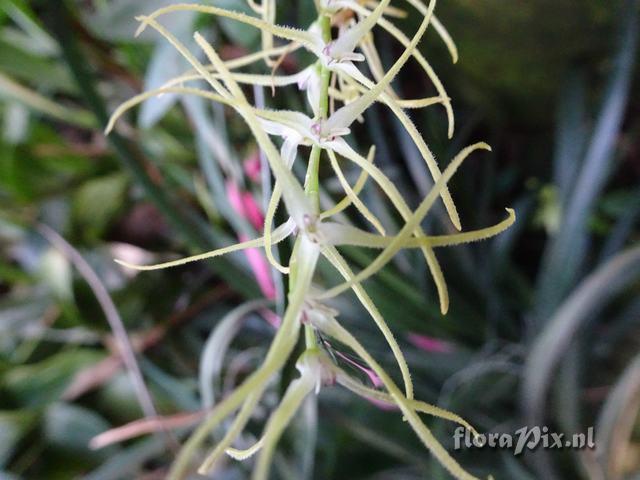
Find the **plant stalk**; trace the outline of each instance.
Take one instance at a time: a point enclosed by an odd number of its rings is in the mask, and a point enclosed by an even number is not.
[[[311,149],[306,176],[305,193],[310,200],[316,214],[320,214],[319,195],[319,168],[322,149],[315,145]],[[321,85],[319,105],[320,121],[326,120],[328,115],[329,105],[329,88],[331,73],[325,66],[321,65],[319,73],[321,81]],[[328,43],[331,39],[331,18],[323,12],[320,12],[318,20],[322,32],[323,40]],[[307,349],[317,348],[317,344],[314,329],[311,325],[305,325],[305,342]]]

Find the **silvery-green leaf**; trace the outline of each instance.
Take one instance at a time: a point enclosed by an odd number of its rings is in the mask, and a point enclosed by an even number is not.
[[[92,410],[66,403],[54,403],[47,408],[44,417],[44,431],[47,441],[59,448],[90,454],[88,446],[90,439],[108,429],[110,425]],[[108,454],[108,450],[102,454]]]
[[[11,102],[7,104],[4,113],[4,120],[3,137],[6,142],[13,145],[21,144],[26,139],[29,125],[29,111],[25,106],[17,102]]]
[[[144,90],[147,91],[159,88],[172,79],[179,76],[190,68],[189,62],[170,44],[160,40],[156,45],[148,68],[146,72]],[[147,129],[153,127],[175,103],[178,96],[174,94],[164,94],[150,99],[142,104],[138,121],[141,128]],[[193,24],[195,17],[195,13],[189,12],[177,16],[180,23],[174,26],[172,33],[191,50],[195,51],[192,35]]]
[[[249,47],[254,46],[260,35],[260,31],[251,26],[240,23],[232,20],[224,19],[219,19],[220,26],[224,32],[234,44]],[[215,6],[252,15],[254,14],[245,0],[223,0],[215,2]],[[202,2],[205,3],[214,3],[212,2]]]
[[[73,296],[72,285],[72,270],[69,261],[56,249],[50,247],[43,255],[41,260],[40,273],[41,278],[54,294],[58,298],[67,301],[71,300]]]
[[[171,0],[114,0],[93,11],[86,9],[81,9],[80,13],[84,15],[84,24],[98,36],[112,42],[131,42],[136,41],[134,33],[138,25],[135,16],[149,14],[155,10],[176,3]],[[184,20],[184,15],[172,15],[163,20],[164,25],[171,31],[176,31],[176,27],[180,26]],[[149,30],[139,37],[137,41],[155,41],[161,37],[154,32]],[[193,3],[186,0],[181,3]]]

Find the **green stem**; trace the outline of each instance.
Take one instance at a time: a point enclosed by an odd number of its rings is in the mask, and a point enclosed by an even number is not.
[[[309,325],[305,325],[304,334],[305,332],[305,346],[307,351],[312,349],[317,348],[317,343],[314,326]]]
[[[319,214],[319,169],[321,153],[322,149],[314,144],[311,150],[308,165],[305,186],[305,192],[308,198],[310,198],[312,206],[315,212]]]
[[[307,196],[311,201],[315,212],[319,214],[320,210],[319,199],[319,169],[322,150],[320,147],[314,145],[311,150],[307,170],[305,186],[305,192]],[[327,119],[329,107],[329,86],[331,77],[331,73],[325,66],[320,66],[319,74],[321,81],[321,85],[319,105],[320,121]],[[328,43],[331,39],[331,21],[330,17],[321,12],[318,21],[321,27],[323,40]],[[305,342],[307,349],[317,348],[317,344],[314,329],[311,325],[305,325]]]

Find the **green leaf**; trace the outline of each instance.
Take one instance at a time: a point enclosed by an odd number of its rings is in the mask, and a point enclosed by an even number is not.
[[[26,435],[33,425],[36,418],[36,414],[28,410],[17,410],[15,411],[0,411],[0,469],[5,466],[16,448],[19,441]]]
[[[137,41],[133,34],[138,24],[134,17],[150,13],[156,9],[175,3],[171,0],[112,0],[95,9],[81,9],[80,12],[86,25],[92,30],[94,34],[106,40],[114,42],[129,42],[154,40],[160,37],[149,31]],[[173,18],[168,18],[165,24],[171,31],[184,20],[175,15]]]
[[[34,408],[42,406],[58,399],[79,371],[88,366],[94,364],[105,356],[95,351],[86,349],[65,350],[38,363],[18,366],[7,372],[0,384],[19,404]]]
[[[21,30],[5,28],[1,33],[4,38],[11,41],[17,45],[21,46],[26,50],[43,56],[57,54],[58,52],[58,46],[54,39],[43,29],[38,18],[30,7],[27,2],[17,0],[5,0],[0,6]]]
[[[522,401],[526,414],[526,425],[545,425],[544,413],[546,409],[549,388],[555,377],[557,366],[579,330],[613,298],[636,281],[640,273],[640,246],[619,254],[586,278],[559,308],[553,317],[546,322],[546,327],[536,339],[527,358],[524,371],[524,384],[522,388]],[[537,458],[539,462],[536,466],[541,477],[550,478],[550,464],[545,461],[545,456],[541,453]]]
[[[251,26],[228,19],[221,18],[217,20],[225,34],[228,36],[232,43],[249,48],[255,45],[260,35],[259,31]],[[249,7],[246,1],[240,0],[223,0],[218,2],[208,1],[201,2],[204,4],[215,4],[215,6],[251,15],[255,15]]]
[[[75,83],[72,81],[68,71],[59,63],[33,54],[25,51],[9,43],[0,38],[0,71],[8,75],[12,76],[36,86],[40,89],[55,90],[67,93],[71,93],[75,92]]]
[[[109,423],[93,411],[82,407],[66,403],[54,403],[47,408],[44,415],[44,432],[47,442],[59,449],[78,454],[104,457],[109,455],[111,448],[94,452],[89,449],[89,441],[95,436],[109,429]]]
[[[578,277],[583,261],[588,253],[589,234],[588,229],[588,221],[612,171],[612,162],[630,93],[640,30],[638,26],[638,9],[635,1],[625,1],[620,13],[619,46],[615,56],[613,67],[608,80],[609,84],[583,160],[580,169],[576,172],[571,195],[567,200],[565,211],[557,235],[545,251],[542,268],[538,280],[535,317],[536,322],[542,325],[562,300],[563,296],[568,292]]]
[[[55,119],[77,126],[87,128],[95,125],[93,116],[85,110],[69,107],[43,96],[0,72],[0,98],[11,102],[16,101],[34,111],[40,114],[52,117]]]
[[[84,184],[77,193],[74,199],[74,213],[76,219],[88,238],[97,238],[102,234],[114,216],[123,205],[125,200],[125,195],[128,183],[128,177],[120,172],[107,176],[99,177]]]

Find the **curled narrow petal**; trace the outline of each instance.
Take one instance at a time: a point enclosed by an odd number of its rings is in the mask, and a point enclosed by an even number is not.
[[[262,0],[261,9],[262,19],[269,24],[274,25],[276,21],[276,0]],[[262,41],[262,49],[265,50],[273,47],[273,43],[274,35],[266,29],[262,29],[261,33]],[[268,58],[264,60],[268,66],[272,66],[273,62]]]
[[[272,24],[261,19],[227,9],[211,6],[192,4],[175,4],[157,10],[146,16],[138,17],[141,23],[136,32],[136,37],[145,30],[148,24],[157,17],[170,13],[180,11],[189,11],[203,13],[231,19],[252,26],[275,36],[300,43],[311,51],[320,52],[322,43],[320,39],[308,32],[293,28]]]
[[[363,113],[390,84],[409,58],[426,31],[430,21],[432,12],[435,5],[435,0],[431,0],[429,14],[425,16],[418,30],[402,54],[379,82],[374,85],[369,91],[353,102],[348,105],[344,106],[334,113],[327,121],[323,129],[324,136],[329,136],[331,131],[349,127],[354,120]],[[369,18],[374,17],[373,13]]]
[[[282,190],[280,185],[276,180],[267,208],[264,219],[264,227],[265,251],[268,262],[279,271],[284,274],[290,273],[290,268],[284,266],[278,262],[274,256],[270,240],[272,233],[271,231],[276,212],[282,196]],[[281,156],[286,166],[290,169],[293,165],[297,152],[297,146],[300,140],[298,136],[294,135],[290,135],[286,137],[281,149]]]
[[[344,175],[338,163],[336,155],[332,150],[328,150],[331,165],[338,179],[346,194],[357,209],[372,225],[381,235],[385,235],[385,230],[380,221],[366,206],[351,188]]]
[[[424,445],[457,480],[480,480],[464,470],[439,442],[424,423],[417,413],[416,409],[408,399],[404,396],[388,374],[356,338],[333,317],[327,315],[313,317],[316,321],[315,326],[323,332],[349,347],[365,361],[381,379],[392,400],[398,407]]]
[[[309,290],[319,255],[319,248],[302,237],[299,246],[300,251],[304,256],[305,261],[300,263],[297,272],[297,282],[289,297],[289,303],[280,326],[272,342],[262,365],[254,372],[238,387],[218,404],[207,418],[194,432],[179,453],[171,468],[168,476],[168,480],[175,480],[182,479],[195,452],[208,437],[213,429],[228,416],[236,410],[248,395],[263,388],[275,373],[283,367],[297,343],[300,327],[300,318],[306,294]]]
[[[348,194],[333,207],[321,213],[319,218],[322,220],[338,214],[351,205],[352,201],[351,197]],[[356,196],[360,194],[366,183],[366,181],[369,175],[367,171],[363,169],[351,190]],[[375,155],[375,146],[372,146],[367,156],[367,161],[372,162]]]
[[[270,417],[265,428],[261,442],[261,448],[259,448],[259,456],[252,477],[253,480],[267,480],[275,447],[284,430],[288,425],[306,397],[312,392],[315,387],[318,380],[311,374],[303,374],[299,378],[291,382],[280,404]]]
[[[306,74],[306,70],[290,75],[275,75],[253,74],[235,72],[230,75],[238,82],[244,84],[260,86],[281,87],[298,84]],[[182,84],[186,82],[202,80],[204,78],[198,73],[190,73],[169,80],[162,86],[167,87]],[[211,71],[212,78],[220,79],[221,75],[215,71]]]
[[[250,447],[246,449],[227,448],[225,453],[236,460],[241,461],[245,460],[256,454],[264,445],[264,436],[255,443]]]
[[[204,474],[213,469],[222,456],[241,433],[250,419],[258,403],[262,391],[253,391],[245,401],[236,417],[231,425],[227,430],[223,438],[200,466],[199,471]]]
[[[407,238],[402,244],[402,248],[419,248],[426,245],[433,248],[451,246],[488,239],[501,233],[507,229],[515,222],[516,217],[514,209],[506,208],[508,218],[492,226],[472,231],[448,235],[420,236]],[[327,244],[336,245],[349,245],[381,249],[387,247],[396,240],[396,236],[385,236],[373,234],[355,227],[331,222],[325,222],[319,226],[320,235]]]
[[[444,25],[440,21],[434,14],[432,21],[434,28],[446,46],[452,58],[453,63],[457,63],[459,57],[457,47],[454,41]],[[426,7],[421,0],[405,0],[422,14],[426,14]]]
[[[351,281],[344,283],[332,288],[317,298],[331,298],[351,288],[356,282],[360,282],[374,274],[378,271],[401,249],[403,244],[413,231],[419,224],[430,209],[443,188],[469,154],[476,150],[481,149],[490,150],[490,147],[485,143],[481,142],[463,149],[453,160],[445,170],[432,189],[403,227],[399,234],[393,240],[370,265],[357,274]]]
[[[196,88],[186,87],[166,87],[145,92],[135,96],[123,103],[113,112],[105,129],[105,134],[109,134],[113,129],[117,121],[129,110],[149,99],[160,96],[164,94],[171,93],[199,96],[206,99],[226,105],[230,105],[229,100],[221,96],[214,93]]]
[[[302,47],[294,42],[285,45],[255,52],[225,61],[224,63],[229,70],[233,70],[250,65],[266,58],[278,57],[292,52]],[[191,69],[172,79],[167,83],[178,84],[187,81],[191,79],[202,78],[196,69]],[[210,65],[205,66],[208,72],[215,73],[216,71],[215,67]]]
[[[434,155],[429,148],[415,125],[400,106],[397,101],[384,92],[380,96],[381,100],[391,109],[407,132],[422,156],[434,180],[438,179],[441,173]],[[444,188],[441,194],[444,204],[452,223],[457,230],[461,230],[461,222],[455,205],[447,188]],[[373,84],[356,69],[346,69],[343,71],[349,71],[351,76],[355,78],[364,85],[366,85],[373,88]]]
[[[353,289],[356,296],[372,318],[383,335],[395,358],[403,379],[405,391],[407,398],[413,398],[413,384],[407,363],[403,353],[395,337],[381,314],[371,298],[361,284],[355,282]],[[353,272],[346,261],[334,247],[324,247],[323,254],[329,261],[347,281],[352,280],[355,276]]]
[[[346,372],[339,370],[336,376],[336,382],[360,396],[367,399],[376,401],[391,406],[397,406],[397,404],[391,395],[385,392],[367,387],[360,382],[350,377]],[[471,432],[476,438],[479,434],[476,429],[458,415],[442,408],[427,403],[422,401],[408,399],[407,403],[418,412],[424,413],[456,423],[462,426]]]
[[[436,89],[444,107],[446,112],[448,123],[448,136],[452,139],[454,128],[454,118],[453,111],[450,100],[442,83],[430,64],[418,49],[414,48],[411,53],[430,80]],[[392,23],[383,18],[379,20],[379,25],[400,42],[403,46],[407,47],[411,44],[409,38],[399,29]],[[354,7],[359,13],[368,14],[367,10],[359,6]],[[429,12],[426,10],[425,15]]]
[[[376,181],[405,221],[409,220],[412,214],[404,199],[391,180],[381,172],[379,168],[369,162],[358,154],[342,139],[337,139],[327,144],[327,147],[332,149],[344,157],[354,162],[361,168],[368,171],[372,178]],[[422,253],[433,277],[439,295],[441,312],[446,313],[448,309],[449,299],[446,283],[440,266],[432,248],[426,245],[421,247]],[[414,235],[424,236],[424,232],[417,222],[413,231]],[[442,192],[438,190],[438,196]]]
[[[262,128],[253,107],[248,102],[237,82],[233,78],[213,47],[203,37],[196,33],[194,37],[199,46],[203,49],[206,56],[221,74],[225,83],[235,98],[235,107],[248,125],[254,137],[267,157],[275,178],[282,184],[285,203],[291,215],[298,226],[304,226],[304,219],[313,211],[300,183],[286,166],[266,133]],[[192,64],[207,80],[213,86],[215,81],[200,62],[196,60]]]
[[[264,246],[264,236],[260,238],[243,242],[211,251],[196,255],[176,260],[153,265],[138,265],[132,264],[119,260],[114,260],[120,265],[137,270],[141,270],[145,271],[162,269],[174,267],[201,260],[212,258],[234,252],[251,248],[259,248]],[[293,221],[289,221],[277,228],[272,237],[272,242],[278,243],[290,235],[293,231],[295,227]]]

